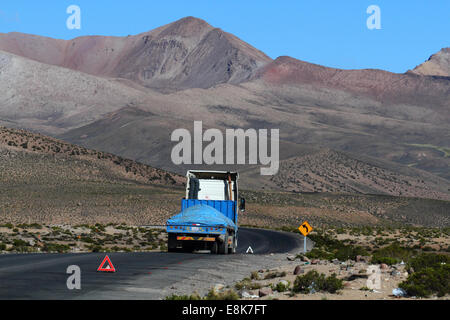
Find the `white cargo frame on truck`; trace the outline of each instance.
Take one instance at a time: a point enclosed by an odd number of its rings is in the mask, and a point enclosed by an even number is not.
[[[237,181],[240,175],[236,172],[216,171],[209,171],[191,170],[187,172],[186,199],[211,200],[231,200],[236,201],[238,198],[238,185]],[[231,198],[230,195],[230,189],[231,191]],[[230,186],[230,181],[231,183],[231,189]]]

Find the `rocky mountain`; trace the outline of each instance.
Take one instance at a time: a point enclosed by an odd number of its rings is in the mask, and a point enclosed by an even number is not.
[[[229,166],[248,174],[249,186],[304,191],[362,192],[443,198],[448,194],[450,174],[450,78],[420,75],[412,72],[397,74],[379,70],[341,70],[312,64],[288,57],[281,57],[274,60],[233,36],[213,27],[201,20],[190,17],[139,35],[126,37],[83,37],[67,41],[20,34],[0,34],[0,71],[0,124],[44,133],[84,147],[114,154],[183,175],[189,165],[177,166],[172,163],[170,155],[174,143],[169,139],[174,129],[183,128],[192,130],[194,121],[202,120],[204,128],[280,129],[280,177],[267,180],[253,174],[254,166]],[[294,163],[328,163],[336,160],[340,172],[335,174],[349,183],[344,189],[332,179],[329,166],[313,166],[304,171]],[[311,187],[304,174],[321,170],[322,186]],[[319,153],[311,160],[304,158],[312,148]]]
[[[188,17],[143,34],[125,37],[86,36],[67,41],[17,33],[0,34],[0,50],[5,51],[44,63],[63,67],[98,76],[128,79],[147,87],[156,88],[163,91],[188,88],[208,88],[220,83],[240,83],[250,78],[254,71],[271,60],[268,56],[232,35],[210,25],[202,20]]]
[[[422,75],[450,77],[450,47],[443,48],[443,49],[437,53],[432,55],[427,61],[421,64],[409,72],[416,74]]]

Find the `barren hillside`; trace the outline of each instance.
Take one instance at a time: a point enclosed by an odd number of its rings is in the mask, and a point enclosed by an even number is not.
[[[184,185],[184,177],[127,159],[103,152],[87,149],[83,147],[70,144],[60,140],[22,130],[0,127],[0,145],[3,151],[4,159],[25,159],[38,158],[43,159],[41,169],[36,169],[37,163],[33,165],[34,169],[29,167],[30,163],[21,167],[19,163],[8,169],[6,164],[0,161],[0,166],[5,167],[2,171],[2,182],[13,181],[20,177],[25,182],[27,177],[40,176],[44,179],[48,176],[58,177],[62,181],[69,179],[105,182],[139,183],[160,185],[174,187],[180,187]],[[12,170],[15,168],[23,170]],[[57,171],[64,168],[62,172]]]
[[[450,77],[450,48],[444,48],[437,53],[432,55],[427,61],[419,65],[410,72],[416,74],[434,76],[439,76]]]
[[[289,159],[282,161],[279,174],[274,176],[269,179],[282,190],[291,190],[297,192],[326,192],[376,194],[382,194],[398,196],[421,197],[450,200],[450,183],[443,179],[433,179],[431,175],[416,173],[413,177],[414,172],[409,172],[410,175],[401,174],[370,163],[361,161],[343,153],[330,150],[323,150],[313,154]]]

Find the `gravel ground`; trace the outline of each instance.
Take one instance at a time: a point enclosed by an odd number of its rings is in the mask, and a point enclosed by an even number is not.
[[[286,260],[287,254],[273,254],[263,255],[241,254],[233,256],[221,256],[219,261],[208,261],[204,268],[199,270],[199,272],[191,277],[176,282],[169,287],[161,291],[160,299],[162,299],[173,294],[180,295],[190,294],[195,292],[202,296],[206,295],[214,286],[218,284],[234,288],[235,283],[241,281],[244,277],[249,277],[252,271],[274,269],[282,266],[291,265],[295,267],[295,262],[290,262]]]

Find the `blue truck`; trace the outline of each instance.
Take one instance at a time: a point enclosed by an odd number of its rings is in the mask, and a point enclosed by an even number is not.
[[[191,252],[197,250],[208,250],[214,254],[229,254],[236,252],[238,240],[238,210],[245,211],[245,199],[241,198],[238,206],[238,179],[240,175],[236,172],[191,170],[187,172],[186,195],[181,202],[181,212],[167,220],[166,225],[168,236],[168,252]]]

